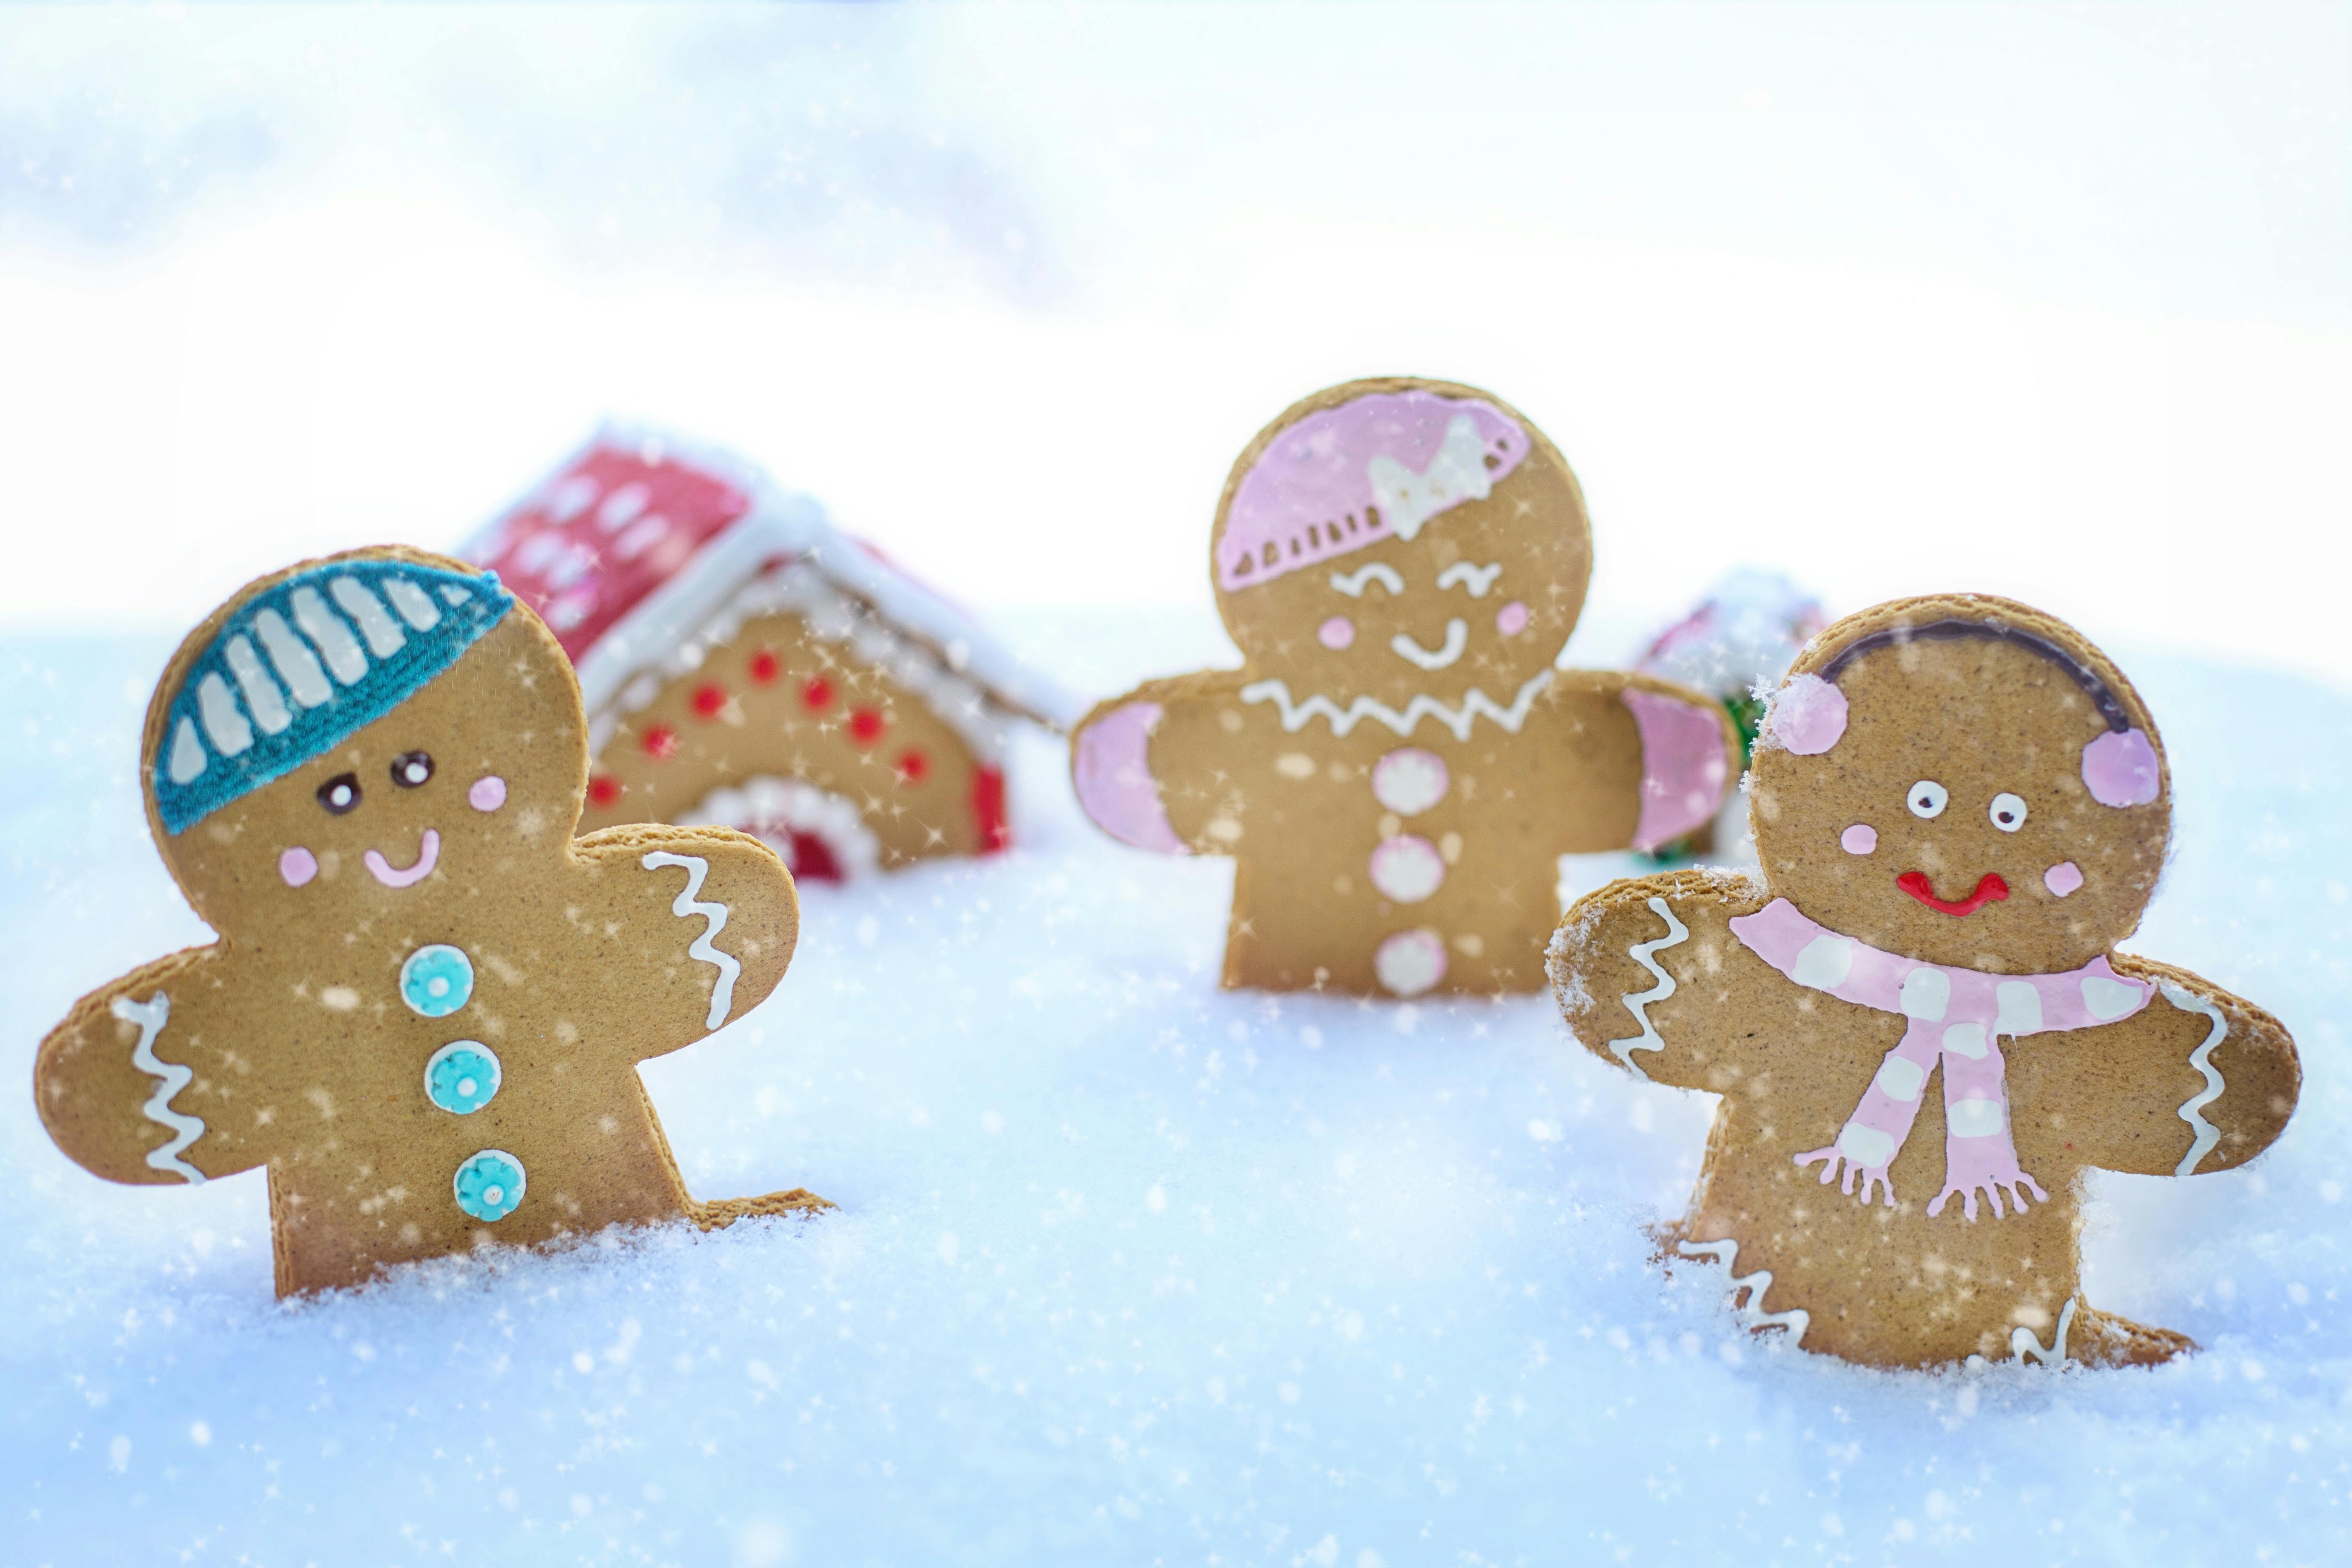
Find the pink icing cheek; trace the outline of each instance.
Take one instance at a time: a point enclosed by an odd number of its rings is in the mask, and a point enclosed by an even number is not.
[[[2084,875],[2073,861],[2064,861],[2053,866],[2045,871],[2043,880],[2050,890],[2056,896],[2063,899],[2079,889],[2084,882]]]
[[[487,813],[498,810],[505,804],[508,793],[507,785],[502,777],[496,775],[486,775],[477,780],[470,787],[467,795],[468,803],[477,810]]]
[[[1854,824],[1844,830],[1840,840],[1842,847],[1850,854],[1864,856],[1874,853],[1877,843],[1877,836],[1874,827],[1865,824]]]
[[[1513,601],[1502,606],[1497,612],[1496,624],[1499,632],[1506,637],[1516,637],[1527,627],[1530,614],[1523,602]]]
[[[307,847],[296,847],[285,850],[278,859],[278,873],[289,887],[299,888],[313,880],[320,868],[314,855]]]
[[[1336,651],[1349,647],[1354,640],[1355,629],[1351,620],[1345,616],[1333,616],[1321,625],[1317,633],[1318,642],[1327,648]]]

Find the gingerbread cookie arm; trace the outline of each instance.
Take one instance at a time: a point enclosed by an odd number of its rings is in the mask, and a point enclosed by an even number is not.
[[[2017,1097],[2095,1167],[2141,1174],[2187,1175],[2232,1168],[2256,1157],[2281,1135],[2300,1095],[2300,1065],[2293,1039],[2282,1025],[2264,1010],[2189,972],[2125,953],[2112,960],[2116,974],[2157,985],[2148,1005],[2119,1022],[2019,1045],[2020,1067],[2038,1079],[2032,1095]]]
[[[1728,921],[1763,907],[1767,894],[1743,874],[1695,868],[1612,883],[1572,904],[1559,925],[1549,950],[1549,971],[1569,1028],[1587,1048],[1646,1079],[1722,1093],[1752,1067],[1747,1047],[1758,1038],[1768,972],[1730,931]]]
[[[1229,709],[1243,682],[1239,672],[1212,671],[1150,682],[1096,706],[1072,732],[1072,781],[1078,799],[1091,819],[1108,835],[1132,847],[1170,854],[1217,851],[1220,844],[1202,831],[1225,793],[1226,774],[1218,765],[1218,747],[1201,743],[1220,709]]]
[[[797,900],[791,876],[772,851],[757,839],[734,830],[642,825],[603,830],[575,841],[572,853],[592,873],[588,892],[595,906],[577,915],[611,945],[616,984],[627,983],[639,997],[630,1015],[644,1025],[625,1045],[635,1060],[679,1049],[759,1005],[781,981],[797,942]]]
[[[1685,837],[1713,819],[1739,774],[1741,755],[1738,732],[1724,707],[1696,689],[1650,677],[1606,671],[1559,672],[1543,705],[1552,722],[1534,730],[1562,741],[1546,760],[1546,793],[1561,815],[1559,828],[1562,852],[1589,853],[1626,847],[1650,852]]]
[[[76,1163],[103,1178],[129,1184],[197,1183],[263,1165],[274,1153],[274,1124],[259,1072],[266,1054],[240,1049],[249,1036],[239,1010],[262,1005],[261,984],[240,984],[240,964],[228,949],[215,945],[183,951],[148,964],[84,997],[42,1043],[34,1069],[38,1114],[54,1142]]]

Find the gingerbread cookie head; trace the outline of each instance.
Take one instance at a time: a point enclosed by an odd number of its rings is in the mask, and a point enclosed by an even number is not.
[[[1922,961],[2012,974],[2071,970],[2106,951],[2136,928],[2160,875],[2169,835],[2168,774],[2154,722],[2124,676],[2073,627],[2017,603],[1978,595],[1938,595],[1886,604],[1832,626],[1810,646],[1776,694],[1753,760],[1751,813],[1759,858],[1770,887],[1823,926]]]
[[[507,861],[520,849],[554,861],[571,838],[584,784],[587,760],[579,700],[560,647],[490,574],[426,552],[387,546],[350,552],[263,578],[238,594],[183,641],[150,705],[142,755],[151,829],[171,873],[201,915],[224,934],[257,935],[273,928],[341,931],[429,878],[438,866]]]
[[[1591,573],[1591,536],[1580,489],[1563,457],[1534,426],[1497,398],[1465,385],[1409,378],[1349,382],[1302,399],[1258,435],[1236,461],[1222,496],[1212,540],[1213,579],[1223,622],[1256,672],[1344,702],[1364,696],[1401,707],[1417,694],[1513,690],[1553,663],[1578,621]]]

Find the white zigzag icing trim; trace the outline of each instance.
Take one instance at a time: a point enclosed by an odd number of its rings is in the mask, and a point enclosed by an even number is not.
[[[1739,1310],[1751,1328],[1783,1327],[1789,1331],[1789,1345],[1800,1345],[1810,1322],[1810,1313],[1801,1308],[1773,1313],[1763,1310],[1764,1299],[1773,1281],[1772,1271],[1760,1269],[1743,1277],[1735,1274],[1738,1242],[1727,1239],[1706,1243],[1678,1242],[1677,1250],[1683,1257],[1706,1257],[1725,1266],[1732,1294],[1748,1291],[1748,1304]]]
[[[1648,1075],[1631,1058],[1633,1050],[1663,1050],[1665,1044],[1645,1012],[1650,1004],[1670,998],[1677,989],[1676,982],[1651,956],[1659,949],[1674,946],[1687,939],[1689,933],[1663,898],[1653,896],[1646,901],[1651,910],[1665,921],[1669,932],[1661,938],[1632,945],[1629,954],[1657,979],[1658,984],[1644,992],[1626,994],[1621,1000],[1643,1026],[1639,1035],[1611,1042],[1611,1049],[1631,1073],[1647,1082]]]
[[[673,913],[681,918],[699,914],[707,920],[706,931],[688,946],[689,956],[712,964],[719,972],[706,1024],[707,1030],[716,1030],[725,1020],[731,1007],[732,989],[741,967],[736,959],[714,947],[711,939],[726,926],[730,912],[722,903],[697,901],[709,869],[706,858],[654,850],[644,857],[640,865],[648,869],[674,866],[688,869],[688,882],[672,905]]]
[[[2190,1052],[2189,1062],[2205,1079],[2205,1088],[2179,1107],[2177,1115],[2190,1126],[2194,1134],[2190,1150],[2176,1168],[2175,1176],[2188,1176],[2219,1142],[2220,1132],[2202,1114],[2202,1109],[2224,1092],[2224,1077],[2210,1064],[2210,1053],[2227,1037],[2227,1023],[2215,1005],[2168,981],[2160,984],[2165,999],[2178,1009],[2210,1018],[2212,1026],[2204,1040]]]
[[[132,1054],[132,1066],[162,1081],[142,1108],[143,1115],[173,1133],[166,1143],[148,1152],[144,1162],[152,1169],[175,1173],[191,1184],[201,1184],[208,1178],[180,1155],[206,1131],[205,1124],[198,1118],[171,1109],[172,1099],[194,1079],[191,1067],[165,1062],[154,1056],[152,1047],[169,1018],[169,996],[160,990],[142,1004],[118,995],[109,1006],[113,1017],[137,1025],[141,1034]]]
[[[1469,689],[1458,710],[1425,694],[1413,696],[1402,713],[1369,695],[1357,698],[1344,710],[1320,693],[1295,702],[1285,681],[1275,678],[1244,686],[1238,694],[1245,703],[1276,702],[1285,731],[1297,731],[1319,714],[1328,720],[1335,736],[1345,737],[1363,718],[1374,718],[1402,737],[1409,736],[1423,717],[1433,717],[1461,742],[1466,742],[1475,719],[1483,714],[1513,734],[1520,731],[1533,701],[1551,682],[1551,671],[1538,672],[1522,686],[1509,708],[1500,707],[1475,687]]]
[[[2030,1329],[2021,1326],[2013,1329],[2011,1337],[2012,1354],[2021,1363],[2032,1362],[2047,1366],[2061,1366],[2068,1360],[2067,1339],[2077,1304],[2077,1299],[2070,1298],[2062,1309],[2052,1345],[2045,1349]]]

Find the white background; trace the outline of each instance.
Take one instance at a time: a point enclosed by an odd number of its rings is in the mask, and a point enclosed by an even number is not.
[[[1780,565],[1844,610],[1900,593],[1967,587],[2018,595],[2126,644],[2172,642],[2352,680],[2352,641],[2340,634],[2352,333],[2352,15],[2344,7],[979,7],[917,12],[82,9],[0,12],[0,434],[12,570],[0,577],[0,623],[189,625],[245,579],[309,552],[384,539],[452,544],[609,413],[656,420],[743,448],[936,581],[982,605],[1206,604],[1205,530],[1226,466],[1253,431],[1297,395],[1349,375],[1412,371],[1487,384],[1542,423],[1580,469],[1597,521],[1596,624],[1628,625],[1676,608],[1735,561]]]

